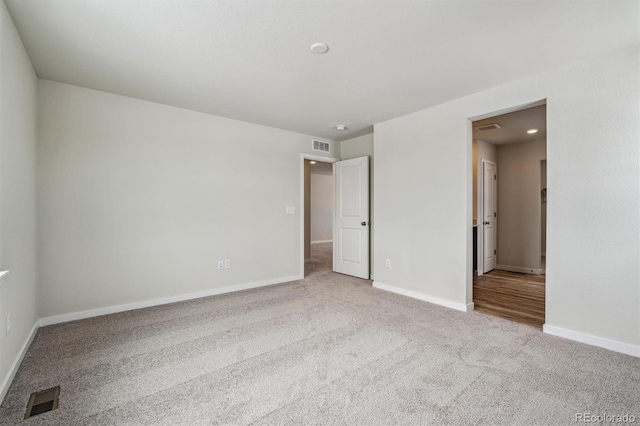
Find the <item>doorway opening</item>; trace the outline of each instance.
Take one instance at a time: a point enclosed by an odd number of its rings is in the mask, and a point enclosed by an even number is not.
[[[334,190],[335,186],[332,163],[316,160],[304,159],[304,277],[332,271],[333,255]]]
[[[340,161],[335,158],[324,157],[301,153],[300,158],[300,271],[299,278],[305,278],[305,260],[309,260],[309,273],[314,269],[314,252],[321,265],[323,273],[328,265],[331,271],[369,280],[370,274],[369,255],[370,251],[369,212],[369,156],[363,156]],[[333,206],[329,206],[313,195],[312,180],[318,181],[322,178],[313,179],[312,167],[320,163],[330,163],[332,168],[333,194]],[[313,205],[315,199],[323,210],[332,212],[331,220],[314,220]],[[326,237],[327,233],[318,228],[314,234],[314,225],[327,230],[329,222],[332,226],[331,243]],[[331,244],[332,261],[328,263],[329,244]],[[319,165],[318,170],[327,166]],[[291,209],[291,214],[295,214],[295,209]]]
[[[545,101],[504,114],[496,115],[473,122],[472,156],[473,196],[473,256],[472,291],[475,310],[541,328],[545,322],[546,220],[546,104]]]
[[[321,243],[311,245],[311,203],[313,196],[311,192],[311,172],[312,166],[319,164],[318,169],[326,170],[327,167],[331,169],[332,183],[333,181],[333,163],[340,161],[340,159],[331,157],[325,157],[318,155],[300,153],[300,243],[300,271],[299,275],[300,279],[304,279],[309,271],[313,257],[311,247],[322,244]],[[333,252],[333,243],[324,242],[326,251],[329,246],[332,254]],[[326,256],[326,253],[317,253],[316,257]],[[321,266],[323,269],[326,265],[326,261]],[[332,266],[331,262],[328,263],[330,270]],[[331,215],[333,215],[333,207],[331,207]],[[333,219],[331,219],[331,225],[333,228]],[[310,164],[313,160],[314,164]],[[316,247],[320,249],[324,247]]]

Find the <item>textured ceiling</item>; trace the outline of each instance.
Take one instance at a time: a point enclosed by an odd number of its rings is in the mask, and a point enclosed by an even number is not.
[[[502,145],[512,143],[516,143],[539,139],[546,137],[546,105],[539,106],[473,122],[473,139],[479,139],[497,145]],[[478,131],[476,127],[485,125],[495,123],[501,126],[501,128],[487,131]],[[538,129],[538,132],[534,134],[527,134],[528,129]]]
[[[639,43],[639,1],[535,0],[494,1],[382,1],[236,0],[232,1],[176,0],[5,0],[39,77],[66,83],[337,140],[361,133],[373,124],[589,57]],[[327,43],[331,49],[324,56],[311,53],[308,47],[315,42]],[[335,131],[335,124],[347,124],[348,132]]]

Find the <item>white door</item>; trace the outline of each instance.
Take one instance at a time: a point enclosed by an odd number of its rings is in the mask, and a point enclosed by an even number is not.
[[[484,261],[483,268],[483,273],[486,273],[496,268],[497,248],[497,167],[495,163],[483,159],[483,239],[484,243],[483,252]]]
[[[334,163],[335,199],[334,246],[333,271],[366,279],[369,279],[369,171],[368,156]]]

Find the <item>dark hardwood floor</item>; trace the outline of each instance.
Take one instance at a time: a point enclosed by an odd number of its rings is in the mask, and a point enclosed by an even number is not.
[[[478,277],[474,277],[473,292],[474,309],[480,312],[541,328],[545,320],[545,275],[532,275],[495,270]]]

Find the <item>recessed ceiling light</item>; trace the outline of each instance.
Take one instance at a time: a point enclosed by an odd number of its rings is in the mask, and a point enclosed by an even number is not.
[[[326,44],[320,43],[313,43],[310,48],[312,52],[318,54],[322,54],[326,53],[329,49],[329,48]]]
[[[316,161],[310,161],[310,164],[316,164]]]
[[[538,129],[531,129],[526,131],[528,132],[526,133],[530,134],[534,134],[538,132]]]
[[[339,124],[335,126],[337,130],[346,130],[347,128],[347,126],[342,124]]]

